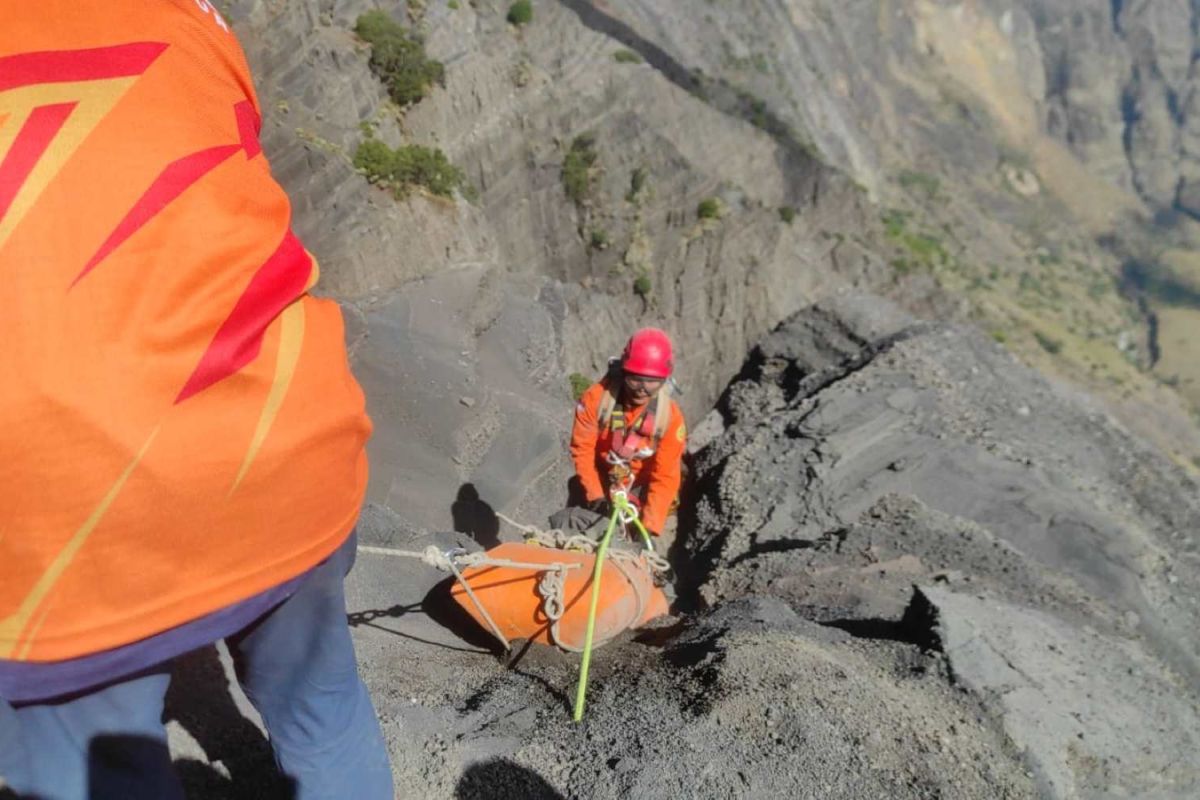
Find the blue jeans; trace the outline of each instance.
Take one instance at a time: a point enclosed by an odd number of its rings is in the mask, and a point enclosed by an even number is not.
[[[351,535],[343,546],[307,576],[293,595],[250,625],[227,639],[242,689],[263,717],[280,771],[293,782],[296,800],[392,800],[393,790],[387,751],[371,700],[359,675],[346,618],[343,581],[354,561],[356,536]],[[162,717],[171,664],[164,664],[109,685],[64,700],[15,707],[0,699],[0,774],[12,790],[44,800],[89,800],[93,798],[130,798],[134,800],[183,800],[183,789],[171,766]]]

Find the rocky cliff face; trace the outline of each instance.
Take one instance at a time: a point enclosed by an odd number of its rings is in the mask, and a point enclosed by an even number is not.
[[[1200,388],[1186,364],[1186,335],[1158,335],[1154,311],[1177,333],[1199,322],[1193,310],[1179,311],[1178,295],[1164,307],[1127,279],[1123,298],[1112,278],[1144,269],[1194,288],[1200,272],[1187,257],[1163,257],[1164,250],[1197,248],[1196,228],[1178,214],[1191,170],[1186,115],[1173,112],[1188,95],[1195,35],[1192,9],[1180,2],[1113,4],[1099,0],[1059,3],[928,2],[854,4],[773,0],[696,4],[687,12],[643,0],[614,0],[600,4],[572,3],[593,26],[631,43],[645,42],[689,66],[707,88],[732,94],[761,126],[810,143],[820,156],[856,178],[880,204],[890,247],[884,250],[901,286],[912,272],[927,272],[962,299],[967,314],[1031,363],[1119,401],[1120,418],[1188,463],[1195,440],[1179,449],[1177,433],[1191,426],[1191,412],[1143,371],[1163,357],[1155,372],[1196,404]],[[1146,408],[1158,422],[1176,433],[1154,432]],[[1128,299],[1141,294],[1142,306],[1131,313]]]
[[[367,50],[350,32],[365,1],[314,6],[247,3],[231,11],[257,69],[272,165],[296,201],[297,227],[323,264],[322,288],[342,300],[352,318],[353,352],[378,425],[371,499],[394,507],[420,525],[444,524],[457,488],[470,481],[486,487],[485,502],[541,514],[562,497],[561,441],[569,420],[568,372],[598,375],[632,329],[645,324],[665,325],[681,342],[679,371],[688,415],[702,415],[738,368],[749,344],[781,319],[836,286],[882,281],[888,269],[869,243],[880,231],[865,195],[848,179],[803,150],[706,101],[680,75],[614,58],[621,43],[591,29],[566,5],[538,5],[536,23],[518,31],[505,23],[501,3],[479,3],[454,9],[441,3],[408,11],[426,33],[428,51],[447,64],[446,86],[401,116],[367,67]],[[386,140],[436,144],[464,169],[479,199],[446,201],[417,194],[399,203],[355,173],[348,159],[362,137],[366,121]],[[566,150],[581,133],[592,136],[598,156],[593,188],[579,205],[565,195],[561,173]],[[720,202],[720,219],[699,219],[697,205],[710,196]],[[790,225],[779,216],[784,205],[796,212]]]
[[[409,547],[450,540],[423,531],[463,525],[461,510],[501,511],[535,522],[564,497],[569,372],[597,375],[633,327],[661,323],[678,338],[685,406],[699,450],[675,556],[690,615],[602,652],[589,726],[573,729],[562,711],[576,664],[535,650],[507,669],[417,612],[440,576],[423,566],[362,558],[350,590],[357,640],[405,794],[487,796],[498,786],[529,796],[636,796],[989,797],[1196,796],[1198,589],[1196,486],[1188,475],[1200,444],[1191,409],[1148,371],[1152,360],[1178,363],[1187,341],[1162,354],[1164,325],[1185,341],[1193,307],[1156,305],[1162,272],[1118,288],[1154,236],[1172,250],[1171,285],[1187,298],[1192,233],[1185,218],[1155,229],[1154,212],[1191,208],[1193,7],[1179,2],[920,2],[538,0],[531,25],[508,26],[501,0],[385,4],[446,66],[445,85],[404,113],[391,105],[351,30],[366,0],[243,1],[229,8],[257,74],[272,165],[294,199],[297,229],[323,264],[323,289],[344,303],[352,358],[376,423],[364,541]],[[464,170],[477,195],[447,200],[415,192],[400,202],[353,170],[350,156],[368,128],[384,142],[438,145]],[[593,183],[584,197],[569,198],[561,180],[565,155],[581,134],[594,141]],[[720,217],[700,219],[698,205],[716,198]]]
[[[698,454],[696,495],[684,527],[693,533],[681,546],[697,601],[712,606],[749,595],[779,598],[818,621],[864,636],[904,638],[943,650],[955,681],[975,692],[1025,753],[1046,794],[1058,797],[1112,795],[1118,788],[1133,795],[1186,797],[1200,789],[1200,774],[1179,761],[1200,735],[1195,689],[1200,683],[1200,649],[1194,632],[1200,619],[1200,551],[1193,532],[1200,517],[1195,484],[1094,407],[1049,385],[991,342],[968,330],[916,321],[870,298],[846,297],[799,314],[763,340],[718,406],[711,430],[721,432]],[[1160,737],[1158,719],[1172,733]]]
[[[759,343],[703,428],[709,438],[693,462],[695,482],[673,556],[686,612],[606,646],[595,654],[587,714],[582,726],[568,721],[578,660],[545,647],[518,647],[501,662],[487,655],[483,631],[456,627],[438,606],[440,573],[419,562],[363,551],[350,581],[348,602],[360,660],[388,737],[400,797],[649,797],[961,798],[1196,797],[1200,779],[1193,755],[1200,741],[1197,671],[1200,571],[1196,485],[1165,459],[1139,443],[1100,410],[1024,368],[995,343],[962,326],[918,321],[879,298],[848,294],[797,314]],[[405,531],[395,516],[371,508],[360,527],[361,542],[410,549],[471,543],[460,536]],[[224,752],[226,771],[254,775],[245,757],[196,735],[210,760]],[[181,697],[168,713],[195,728],[197,722]]]
[[[898,158],[935,157],[970,168],[972,157],[987,154],[986,138],[955,125],[961,147],[948,147],[936,130],[952,120],[939,119],[937,105],[958,103],[966,118],[987,111],[1018,147],[1040,132],[1062,143],[1098,177],[1135,193],[1154,209],[1180,208],[1191,213],[1196,177],[1197,76],[1195,66],[1198,6],[1186,0],[1044,2],[1040,0],[847,4],[780,0],[699,4],[688,14],[644,0],[615,0],[601,4],[612,24],[646,36],[688,63],[772,101],[772,107],[807,134],[823,154],[875,187]],[[937,92],[930,79],[950,79]],[[913,135],[922,129],[934,139]],[[955,96],[950,84],[967,93]]]

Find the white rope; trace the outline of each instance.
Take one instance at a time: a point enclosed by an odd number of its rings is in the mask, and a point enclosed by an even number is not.
[[[534,529],[525,540],[549,548],[580,551],[594,555],[599,543],[587,535],[569,533],[556,529],[545,531]],[[667,574],[670,570],[670,565],[667,559],[650,550],[640,550],[636,553],[618,549],[610,549],[607,554],[613,561],[620,561],[630,564],[645,563],[639,564],[656,575]]]
[[[544,563],[540,562],[522,562],[495,558],[488,556],[484,552],[456,554],[452,559],[448,552],[443,552],[433,545],[428,546],[423,552],[359,545],[358,550],[369,554],[409,558],[423,561],[428,565],[444,571],[451,571],[451,561],[461,567],[489,566],[536,570],[557,569],[576,569],[583,565],[557,562]]]
[[[450,569],[458,582],[464,589],[480,613],[484,618],[496,636],[502,643],[506,651],[511,649],[511,646],[507,639],[500,630],[485,607],[480,603],[469,584],[463,577],[451,559],[447,558],[446,561]]]
[[[525,525],[515,521],[499,512],[494,512],[497,518],[514,528],[524,533],[532,533],[537,531],[538,529],[532,526]]]
[[[584,648],[570,645],[559,635],[559,622],[565,610],[565,580],[567,571],[582,567],[577,563],[551,562],[547,563],[521,562],[490,557],[486,552],[466,553],[452,549],[444,551],[434,544],[420,551],[360,545],[358,551],[370,554],[415,559],[440,570],[452,573],[493,633],[508,651],[511,645],[462,574],[460,568],[485,567],[504,567],[542,572],[536,588],[543,601],[543,612],[549,622],[548,628],[551,640],[565,651],[580,653]],[[651,550],[642,550],[637,553],[609,549],[606,554],[634,592],[636,602],[634,616],[617,630],[622,631],[638,623],[646,611],[648,597],[630,574],[626,567],[636,566],[657,575],[666,574],[670,568],[668,561]],[[553,549],[581,552],[594,555],[599,543],[586,535],[568,533],[557,529],[544,531],[532,526],[521,525],[497,513],[499,518],[526,534],[526,542]],[[610,641],[614,635],[593,644],[598,646]]]

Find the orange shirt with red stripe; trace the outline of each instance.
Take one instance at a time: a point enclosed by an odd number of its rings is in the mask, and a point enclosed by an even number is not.
[[[686,425],[680,406],[671,399],[668,426],[653,455],[645,459],[634,459],[630,463],[633,485],[644,490],[641,515],[642,522],[649,530],[660,533],[680,488],[682,477],[682,458],[686,443]],[[570,447],[571,455],[588,502],[608,497],[608,484],[611,467],[606,458],[613,445],[613,432],[610,425],[600,425],[600,407],[605,391],[604,381],[591,386],[581,397],[576,407]],[[629,421],[630,426],[637,424],[640,414]]]
[[[340,309],[307,293],[318,277],[316,263],[291,232],[289,199],[273,179],[257,138],[261,114],[242,51],[214,6],[202,0],[46,0],[38,3],[6,3],[0,33],[0,356],[6,375],[0,393],[0,658],[33,661],[68,659],[136,641],[260,593],[313,567],[339,546],[354,525],[367,482],[365,443],[370,431],[362,394],[347,366]]]

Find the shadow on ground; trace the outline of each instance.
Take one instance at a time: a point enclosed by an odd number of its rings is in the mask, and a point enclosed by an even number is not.
[[[544,779],[534,771],[505,759],[494,759],[469,766],[460,779],[455,790],[456,800],[498,800],[512,798],[522,798],[526,800],[564,800],[564,796],[557,791]]]
[[[269,742],[258,725],[242,713],[234,699],[226,673],[215,646],[208,646],[177,660],[166,699],[164,722],[175,720],[189,733],[202,752],[178,759],[174,765],[183,782],[187,797],[193,800],[287,800],[295,796],[293,782],[281,775],[277,769]]]

